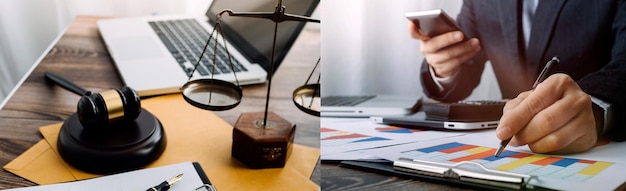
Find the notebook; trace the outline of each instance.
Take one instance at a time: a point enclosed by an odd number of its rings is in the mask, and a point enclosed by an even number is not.
[[[190,15],[177,15],[105,19],[99,20],[97,24],[102,37],[123,81],[126,85],[135,89],[140,96],[145,96],[179,92],[181,86],[187,82],[190,74],[193,70],[215,24],[217,19],[216,14],[226,9],[230,9],[235,12],[264,12],[273,13],[276,5],[276,0],[213,0],[210,5],[205,15],[196,16]],[[223,13],[221,20],[222,26],[227,41],[224,45],[220,36],[215,66],[212,65],[214,44],[210,44],[201,60],[201,64],[193,74],[193,79],[210,78],[213,70],[213,78],[235,82],[234,70],[238,81],[240,85],[263,83],[267,80],[270,67],[274,27],[275,23],[268,19],[229,16]],[[276,49],[274,70],[277,69],[303,28],[306,22],[285,21],[279,24]],[[297,15],[310,16],[319,3],[319,0],[283,0],[282,4],[286,7],[286,13]],[[228,59],[224,54],[226,47],[230,54],[234,67],[229,64]]]
[[[406,115],[418,110],[421,105],[421,96],[403,96],[381,95],[364,95],[360,96],[330,96],[322,97],[320,117],[361,117],[384,116]]]

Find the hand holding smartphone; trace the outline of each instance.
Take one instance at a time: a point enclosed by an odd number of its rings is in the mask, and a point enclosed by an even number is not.
[[[431,10],[406,13],[406,17],[412,22],[411,26],[410,33],[413,38],[418,39],[422,42],[420,48],[427,62],[431,67],[434,76],[442,78],[451,76],[459,71],[462,65],[477,54],[481,50],[479,39],[469,39],[466,34],[461,35],[461,28],[442,10],[437,10]],[[454,31],[460,31],[458,32],[450,33]]]
[[[432,10],[412,12],[406,13],[405,16],[421,30],[425,34],[430,37],[437,36],[441,34],[453,31],[460,31],[460,28],[452,18],[447,15],[444,11],[440,9],[435,9],[437,10]],[[464,41],[468,41],[467,37],[464,37]]]

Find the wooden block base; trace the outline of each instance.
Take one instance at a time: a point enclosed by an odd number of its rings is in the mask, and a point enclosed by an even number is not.
[[[264,112],[254,112],[250,113],[242,113],[234,126],[233,133],[232,156],[240,161],[250,168],[254,169],[269,168],[283,168],[287,159],[291,153],[291,149],[295,133],[295,125],[284,119],[272,112],[268,113],[267,125],[264,129],[263,122]]]

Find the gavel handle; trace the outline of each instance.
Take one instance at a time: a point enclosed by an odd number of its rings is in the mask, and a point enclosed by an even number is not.
[[[76,94],[81,96],[86,94],[88,91],[63,77],[54,73],[50,72],[45,72],[44,76],[47,81],[52,82],[57,84],[65,89],[75,93]]]

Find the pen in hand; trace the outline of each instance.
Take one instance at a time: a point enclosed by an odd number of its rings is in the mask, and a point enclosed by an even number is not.
[[[165,191],[169,190],[170,187],[176,182],[182,179],[183,174],[180,174],[167,180],[156,186],[150,188],[145,191]]]
[[[549,76],[549,72],[553,66],[554,65],[560,62],[559,58],[555,56],[549,61],[548,61],[535,81],[531,89],[535,89],[537,85],[547,78]],[[508,145],[512,138],[512,137],[509,138],[501,141],[500,146],[496,151],[495,156],[499,157],[502,152],[507,145]]]

